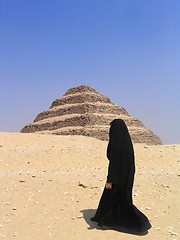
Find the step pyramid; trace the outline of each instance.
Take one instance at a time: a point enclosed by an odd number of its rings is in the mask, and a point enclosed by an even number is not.
[[[136,118],[134,118],[122,107],[120,107],[112,103],[108,97],[104,96],[97,92],[92,88],[88,86],[79,86],[74,88],[70,88],[61,98],[55,100],[47,111],[42,112],[38,114],[33,123],[25,126],[21,131],[23,133],[29,133],[36,132],[48,134],[67,135],[82,135],[96,138],[102,140],[108,140],[109,125],[112,120],[116,118],[120,118],[124,120],[127,125],[132,139],[134,143],[145,143],[150,145],[155,144],[162,144],[162,143],[159,137],[153,134],[153,132],[147,129],[141,121]]]

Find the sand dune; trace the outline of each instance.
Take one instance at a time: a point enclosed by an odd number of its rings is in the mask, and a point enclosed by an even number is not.
[[[135,144],[136,164],[136,173],[133,194],[134,204],[144,212],[147,217],[151,220],[152,227],[147,235],[139,236],[112,230],[98,228],[96,224],[89,220],[94,214],[106,180],[108,161],[106,158],[106,152],[107,142],[102,141],[92,138],[80,136],[63,136],[32,134],[10,133],[0,133],[0,179],[1,183],[0,208],[0,239],[37,240],[44,240],[48,239],[59,240],[120,240],[143,239],[156,240],[160,239],[165,240],[179,239],[180,217],[178,205],[180,201],[179,186],[179,181],[180,173],[179,169],[180,157],[180,145],[168,145],[148,146],[144,144]]]

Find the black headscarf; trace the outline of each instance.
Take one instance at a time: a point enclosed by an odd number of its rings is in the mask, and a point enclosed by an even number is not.
[[[108,171],[107,182],[110,182],[114,184],[118,184],[120,187],[122,191],[126,188],[127,184],[132,185],[133,185],[134,175],[135,171],[134,156],[134,152],[132,143],[130,135],[128,131],[128,129],[125,123],[122,119],[115,119],[110,123],[109,140],[108,146],[107,149],[107,157],[109,160],[109,166]]]

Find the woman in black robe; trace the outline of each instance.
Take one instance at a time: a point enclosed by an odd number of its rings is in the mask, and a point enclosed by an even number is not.
[[[132,195],[132,191],[134,179],[135,170],[134,153],[132,142],[126,125],[124,121],[120,119],[114,119],[110,124],[109,141],[107,149],[107,158],[109,159],[109,163],[107,181],[95,215],[91,220],[97,222],[99,226],[118,226],[123,227],[127,229],[134,229],[140,231],[148,230],[151,226],[146,216],[136,208],[133,204]]]

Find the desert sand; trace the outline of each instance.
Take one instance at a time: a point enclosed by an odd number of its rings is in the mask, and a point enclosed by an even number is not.
[[[179,204],[180,200],[179,187],[179,183],[180,173],[179,169],[180,157],[180,145],[166,145],[150,146],[143,144],[134,144],[136,160],[136,170],[135,181],[133,191],[133,199],[134,203],[150,220],[152,227],[146,235],[140,236],[108,229],[99,228],[96,223],[90,221],[90,217],[94,216],[100,198],[106,181],[108,162],[106,155],[107,142],[91,138],[80,136],[64,136],[16,133],[0,133],[0,178],[1,184],[0,207],[0,239],[37,240],[44,240],[48,239],[57,240],[133,240],[137,239],[154,240],[175,240],[180,239],[180,223]]]

